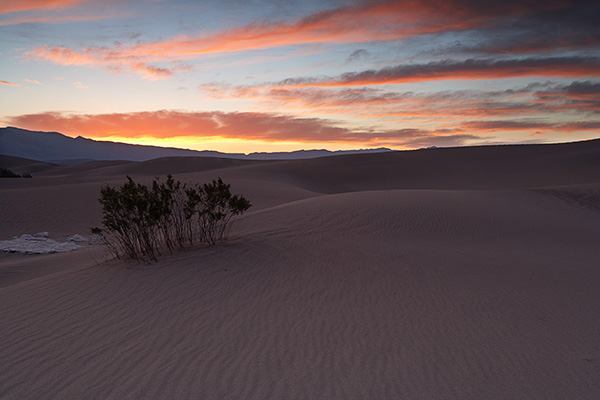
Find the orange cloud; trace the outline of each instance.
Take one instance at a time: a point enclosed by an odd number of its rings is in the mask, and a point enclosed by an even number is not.
[[[113,72],[119,72],[125,69],[130,70],[139,74],[144,78],[149,79],[158,79],[167,78],[173,75],[173,71],[177,68],[172,69],[157,67],[143,61],[138,57],[127,56],[121,53],[103,48],[95,49],[86,49],[78,51],[74,51],[63,47],[58,46],[51,48],[44,46],[25,53],[25,57],[29,59],[42,60],[50,61],[60,65],[70,65],[101,66]]]
[[[20,84],[9,82],[4,80],[0,80],[0,84],[10,86],[20,86]]]
[[[527,12],[555,9],[564,3],[560,1],[549,1],[533,0],[524,5],[519,2],[490,2],[474,6],[469,0],[454,0],[441,2],[406,2],[402,1],[372,2],[322,11],[301,19],[285,21],[256,23],[206,35],[178,36],[159,41],[116,46],[112,48],[92,48],[72,49],[57,47],[51,49],[44,47],[34,49],[25,54],[27,58],[48,61],[64,65],[73,65],[75,60],[85,65],[104,67],[118,72],[125,69],[138,73],[147,78],[163,78],[172,75],[173,69],[159,68],[158,74],[149,63],[185,60],[207,53],[242,51],[314,43],[354,43],[400,39],[415,35],[420,35],[482,27],[493,21],[509,16],[517,16]]]
[[[56,131],[72,136],[80,135],[85,137],[99,139],[106,138],[141,139],[152,139],[194,138],[198,140],[209,139],[235,139],[251,141],[256,140],[275,143],[288,142],[321,143],[352,143],[362,146],[377,146],[386,145],[401,146],[404,142],[445,137],[447,141],[451,135],[460,134],[461,141],[477,137],[450,129],[431,130],[410,128],[393,130],[355,130],[338,126],[333,121],[315,118],[300,118],[274,114],[260,113],[189,112],[163,110],[154,112],[147,112],[86,115],[52,112],[11,117],[4,119],[11,125],[33,130]]]
[[[396,23],[398,18],[393,14],[378,12],[360,15],[353,9],[341,9],[334,12],[322,12],[299,21],[254,24],[204,36],[178,36],[155,42],[139,43],[132,45],[117,46],[113,48],[93,48],[71,49],[63,47],[48,48],[47,46],[39,47],[25,53],[27,59],[44,60],[63,65],[83,65],[103,67],[119,72],[125,69],[138,73],[147,78],[164,78],[172,75],[172,71],[162,68],[157,72],[147,65],[152,62],[165,62],[191,59],[207,53],[241,51],[310,43],[343,42],[358,42],[393,39],[405,34],[397,29],[379,29],[382,24],[389,27]],[[380,21],[376,24],[373,18]]]
[[[96,63],[97,59],[90,51],[80,52],[74,52],[69,49],[58,47],[51,48],[44,46],[41,48],[35,49],[30,51],[25,54],[28,57],[36,59],[46,59],[57,64],[66,65],[83,65]]]
[[[21,24],[26,23],[52,23],[50,24],[68,23],[97,20],[107,18],[107,16],[95,15],[64,15],[62,16],[20,16],[10,19],[0,21],[0,26],[4,26]]]
[[[418,3],[380,2],[340,8],[318,12],[302,19],[276,22],[262,22],[234,28],[209,35],[173,37],[163,41],[137,44],[121,50],[129,55],[150,55],[154,57],[187,57],[207,53],[241,51],[313,43],[351,43],[397,39],[411,35],[424,34],[462,28],[464,24],[463,20],[442,24],[438,18],[433,23],[430,18],[434,13],[439,17],[437,8],[430,5],[423,6]]]
[[[3,0],[0,4],[0,13],[4,13],[22,11],[56,8],[66,8],[71,7],[79,3],[82,3],[89,0]]]
[[[163,140],[179,141],[187,143],[226,140],[257,141],[272,143],[305,143],[340,144],[364,147],[375,147],[384,146],[406,148],[459,145],[492,139],[491,132],[523,132],[527,134],[539,132],[567,133],[582,132],[597,132],[600,127],[600,121],[542,122],[535,120],[497,120],[457,121],[453,124],[446,119],[438,122],[438,126],[418,128],[405,127],[396,129],[354,128],[343,127],[331,120],[315,118],[303,118],[267,113],[188,112],[168,110],[163,111],[104,114],[68,114],[56,112],[24,115],[6,118],[5,121],[11,125],[33,130],[56,131],[72,136],[80,135],[88,138],[150,143],[159,143]]]

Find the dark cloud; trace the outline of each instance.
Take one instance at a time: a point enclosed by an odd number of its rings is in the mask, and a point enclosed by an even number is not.
[[[519,131],[524,130],[530,130],[534,129],[547,128],[553,126],[550,124],[537,122],[509,121],[503,120],[498,121],[472,121],[461,124],[465,129],[472,130],[504,130],[511,131],[515,130]]]
[[[346,61],[346,64],[353,62],[360,59],[369,57],[370,53],[365,49],[360,49],[353,51],[349,56]]]
[[[460,46],[447,47],[444,51],[448,54],[457,53],[472,54],[489,53],[554,53],[577,50],[596,49],[600,44],[600,5],[589,2],[566,2],[563,6],[551,9],[531,9],[519,15],[500,15],[493,23],[466,31]]]
[[[534,131],[544,130],[570,132],[577,131],[586,131],[600,129],[600,121],[579,121],[564,123],[556,123],[536,121],[510,121],[503,120],[499,121],[473,121],[467,122],[462,125],[465,129],[479,131],[477,130],[490,131],[527,131],[536,130]],[[536,132],[537,135],[541,134],[540,132]]]
[[[576,81],[564,87],[564,92],[569,95],[593,95],[600,96],[600,82],[586,81]]]
[[[393,84],[437,80],[476,79],[493,79],[535,76],[560,77],[600,77],[600,57],[592,56],[568,56],[564,57],[539,57],[500,59],[483,59],[447,60],[424,63],[406,64],[389,67],[377,70],[369,70],[345,73],[337,77],[329,78],[294,78],[281,81],[273,86],[355,86]]]
[[[555,127],[557,130],[574,131],[579,131],[600,130],[600,121],[585,121],[583,122],[573,122],[556,125]]]
[[[535,98],[537,103],[543,103],[550,104],[554,107],[555,111],[571,112],[576,111],[582,111],[594,114],[600,113],[600,82],[596,81],[575,81],[567,85],[562,85],[556,84],[547,86],[531,93]]]

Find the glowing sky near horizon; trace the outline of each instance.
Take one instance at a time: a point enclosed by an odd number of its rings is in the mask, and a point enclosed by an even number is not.
[[[0,13],[0,125],[122,142],[233,152],[280,151],[317,148],[338,149],[385,147],[400,149],[504,143],[537,143],[575,141],[600,137],[600,5],[595,1],[544,0],[346,1],[221,0],[217,1],[161,0],[1,0]]]

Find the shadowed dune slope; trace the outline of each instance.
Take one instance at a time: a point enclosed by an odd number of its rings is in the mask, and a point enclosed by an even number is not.
[[[240,160],[221,158],[199,157],[167,157],[142,162],[122,161],[96,161],[73,166],[58,167],[48,171],[48,176],[54,176],[63,174],[67,174],[77,176],[85,176],[90,179],[110,177],[123,177],[127,175],[144,177],[171,174],[175,175],[186,173],[209,171],[227,169],[241,166],[260,165],[261,161]]]
[[[21,175],[27,173],[34,174],[41,171],[47,171],[52,169],[57,166],[54,164],[36,161],[22,158],[2,155],[0,155],[0,168],[4,168],[9,169],[16,173]]]
[[[349,155],[332,158],[325,158],[259,165],[253,168],[279,179],[290,180],[299,186],[312,190],[327,193],[350,191],[388,189],[509,189],[567,185],[600,182],[600,140],[548,145],[520,145],[418,150],[405,152],[392,152],[374,155]]]

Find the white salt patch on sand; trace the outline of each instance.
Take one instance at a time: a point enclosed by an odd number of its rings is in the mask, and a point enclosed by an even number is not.
[[[74,236],[69,237],[68,241],[73,242],[88,242],[88,240],[84,237],[78,234],[72,235]]]
[[[61,252],[66,252],[76,250],[82,247],[74,243],[76,242],[86,242],[86,239],[79,235],[75,235],[70,238],[69,241],[61,243],[48,238],[48,232],[42,232],[34,235],[28,234],[24,234],[11,240],[0,241],[0,250],[7,252],[17,252],[29,254],[47,254]]]

